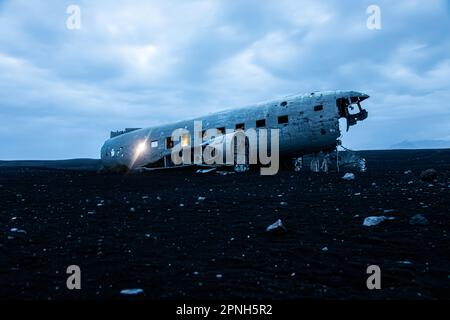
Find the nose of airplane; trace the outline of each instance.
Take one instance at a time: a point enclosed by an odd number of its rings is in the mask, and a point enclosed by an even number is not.
[[[369,98],[370,96],[364,93],[358,93],[358,97],[360,98],[360,101],[363,101]]]

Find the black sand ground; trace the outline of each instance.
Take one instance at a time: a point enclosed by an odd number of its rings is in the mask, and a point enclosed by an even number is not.
[[[75,171],[38,168],[0,167],[0,298],[35,299],[121,298],[120,291],[126,288],[142,288],[146,293],[140,297],[146,299],[197,298],[262,298],[285,299],[308,298],[371,299],[450,299],[450,241],[447,233],[450,226],[450,150],[436,151],[418,151],[366,152],[368,172],[356,174],[356,181],[342,181],[343,172],[326,174],[296,173],[286,170],[273,177],[261,176],[257,172],[227,175],[169,171],[138,175],[97,174],[91,171]],[[79,292],[66,290],[66,267],[73,264],[80,265],[82,272],[82,288]],[[366,267],[373,264],[380,265],[382,272],[382,290],[369,291],[366,287]],[[289,232],[277,236],[265,234],[265,228],[281,217]],[[372,215],[385,215],[397,218],[370,228],[362,226],[364,218]],[[431,183],[420,182],[420,171],[433,167],[439,172],[438,180]],[[408,219],[417,214],[423,214],[430,221],[428,226],[411,226]],[[412,174],[404,174],[404,170],[412,170]]]

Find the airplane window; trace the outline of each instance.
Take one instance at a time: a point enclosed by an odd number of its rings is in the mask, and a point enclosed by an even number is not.
[[[171,137],[167,137],[166,140],[166,149],[169,149],[173,148],[173,139],[172,141]]]
[[[183,134],[181,137],[181,145],[182,147],[186,147],[190,145],[190,134]]]
[[[318,112],[316,111],[322,111],[323,109],[323,105],[318,105],[314,107],[314,111]]]
[[[262,120],[257,120],[256,123],[256,127],[258,128],[267,126],[266,125],[266,120],[264,119],[260,119]]]
[[[241,124],[236,124],[236,130],[242,129],[240,130],[245,130],[245,124],[243,123],[239,123]]]
[[[288,122],[288,116],[286,115],[284,116],[279,116],[278,119],[278,124],[287,124]]]
[[[154,148],[158,147],[158,140],[153,141],[151,143],[151,147]]]
[[[283,101],[280,105],[283,107],[287,106],[287,102],[285,101]]]

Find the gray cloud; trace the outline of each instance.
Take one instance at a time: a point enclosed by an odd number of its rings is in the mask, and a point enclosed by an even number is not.
[[[234,107],[289,94],[320,90],[353,89],[369,93],[372,97],[367,103],[369,119],[346,134],[344,140],[345,145],[356,148],[385,148],[404,140],[450,139],[449,125],[450,51],[450,1],[378,1],[382,15],[382,30],[372,32],[366,28],[366,9],[373,1],[299,1],[295,0],[241,1],[209,0],[187,1],[130,1],[121,4],[108,1],[75,1],[81,6],[82,28],[76,31],[66,30],[66,7],[73,2],[61,1],[30,2],[32,1],[0,1],[0,159],[97,157],[99,148],[111,129],[151,125],[199,115],[228,107]]]

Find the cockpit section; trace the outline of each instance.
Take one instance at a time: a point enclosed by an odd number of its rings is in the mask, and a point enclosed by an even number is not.
[[[346,118],[347,122],[347,132],[350,126],[356,125],[358,121],[364,121],[368,116],[368,111],[362,108],[361,103],[370,97],[365,94],[356,93],[344,97],[340,97],[336,99],[336,103],[339,113],[340,118]]]

